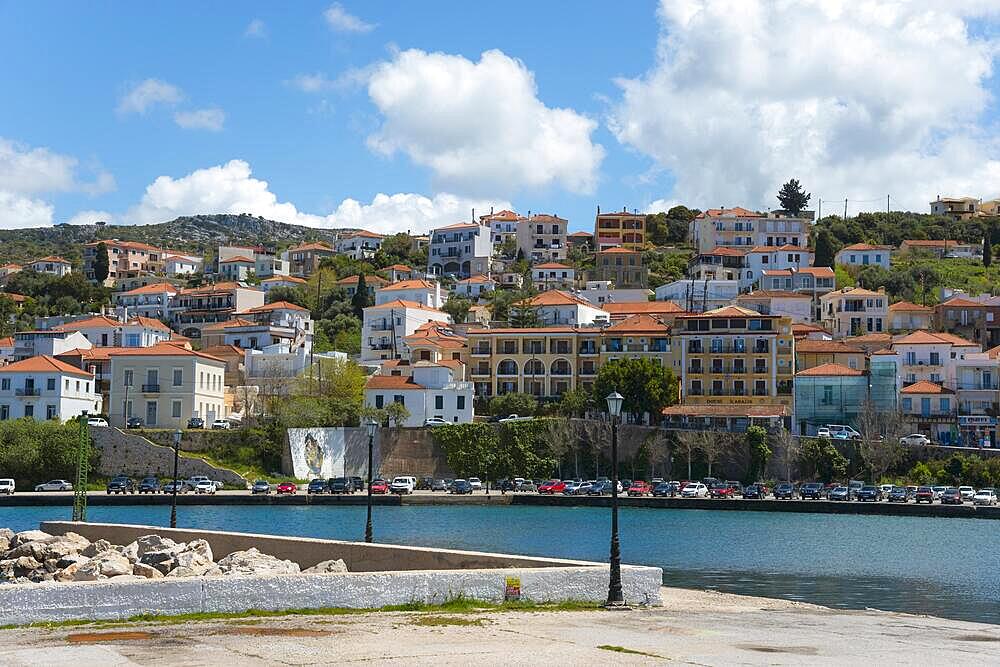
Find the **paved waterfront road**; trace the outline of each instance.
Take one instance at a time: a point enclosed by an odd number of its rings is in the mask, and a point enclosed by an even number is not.
[[[163,664],[165,655],[173,665],[235,665],[379,663],[440,666],[449,665],[624,664],[661,664],[666,661],[703,665],[782,664],[944,664],[995,665],[1000,628],[974,623],[869,611],[841,612],[783,601],[664,588],[664,607],[623,612],[588,611],[572,612],[405,613],[259,618],[165,624],[135,623],[114,627],[81,627],[0,631],[0,663],[7,665],[71,664],[78,667]]]

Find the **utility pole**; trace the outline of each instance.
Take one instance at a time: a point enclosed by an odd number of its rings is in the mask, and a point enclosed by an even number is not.
[[[845,198],[844,207],[844,221],[846,221],[848,216],[848,200],[849,199]]]
[[[889,215],[890,211],[890,196],[891,195],[887,194],[886,201],[887,201],[886,210],[887,216]]]

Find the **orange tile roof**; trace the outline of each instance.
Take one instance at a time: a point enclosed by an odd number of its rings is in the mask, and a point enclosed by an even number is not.
[[[424,289],[434,290],[437,286],[436,284],[424,279],[411,279],[407,280],[403,280],[392,283],[384,287],[380,288],[380,292],[403,290]]]
[[[267,278],[261,281],[262,283],[275,282],[288,282],[298,284],[307,284],[308,281],[302,278],[290,276],[274,276],[276,277]]]
[[[81,360],[100,361],[107,361],[112,353],[133,348],[117,347],[96,347],[88,349],[80,348],[76,348],[55,356],[59,358],[66,356],[72,357],[79,356]]]
[[[859,287],[855,287],[845,290],[836,290],[825,295],[820,298],[832,298],[838,295],[849,297],[865,297],[870,296],[874,297],[883,296],[886,294]]]
[[[604,250],[598,251],[598,254],[637,254],[642,251],[631,249],[627,249],[623,247],[614,247]]]
[[[802,293],[779,290],[769,290],[763,289],[752,292],[738,295],[736,301],[747,300],[753,300],[756,298],[766,299],[781,298],[794,298],[811,300],[811,296],[806,293]]]
[[[717,246],[710,251],[700,254],[707,256],[735,256],[744,257],[749,251],[749,249],[743,248],[738,248],[727,246]]]
[[[344,233],[340,238],[344,239],[348,239],[357,237],[370,238],[376,238],[380,239],[385,238],[384,235],[379,234],[365,230],[356,230],[358,231]]]
[[[511,221],[522,219],[522,216],[511,210],[504,209],[498,212],[481,216],[481,219],[486,220]]]
[[[482,274],[477,274],[465,279],[459,280],[455,282],[458,284],[482,284],[495,283],[496,281]]]
[[[272,303],[250,309],[246,313],[251,313],[268,312],[276,310],[285,310],[308,311],[308,309],[296,304],[286,301],[277,301]]]
[[[414,382],[411,376],[394,376],[374,375],[369,377],[366,383],[366,389],[423,389],[423,386]]]
[[[15,346],[14,340],[12,336],[7,336],[9,337],[0,338],[0,348],[7,348]]]
[[[142,286],[119,294],[119,296],[128,296],[148,294],[157,294],[167,292],[172,292],[176,294],[179,291],[177,287],[169,283],[164,282]]]
[[[830,267],[815,267],[803,267],[794,271],[797,273],[811,275],[815,278],[824,277],[834,277],[836,272]],[[788,269],[774,269],[772,270],[763,270],[762,274],[766,277],[790,277],[793,272]]]
[[[231,357],[235,356],[244,357],[244,350],[236,345],[214,345],[202,349],[201,352],[208,355],[220,358],[227,356]]]
[[[6,264],[2,265],[4,266],[0,266],[0,269],[14,269],[19,270],[23,268],[23,266],[15,263],[10,263]]]
[[[938,305],[941,307],[950,306],[959,307],[987,307],[985,304],[962,297],[956,296]]]
[[[164,342],[152,346],[140,348],[123,348],[122,350],[111,353],[110,357],[123,356],[133,356],[137,357],[148,356],[194,356],[208,360],[222,362],[223,360],[210,355],[183,347],[175,343],[168,343]]]
[[[394,270],[398,272],[412,272],[411,268],[405,265],[399,264],[394,264],[384,269],[386,270]]]
[[[94,377],[89,373],[85,372],[80,369],[60,360],[48,355],[41,355],[32,357],[0,367],[0,373],[34,372],[45,373],[55,372],[80,376],[90,378]]]
[[[976,344],[951,333],[943,332],[916,331],[893,341],[893,345],[902,344],[949,344],[962,347],[969,346],[976,346]]]
[[[726,216],[751,217],[763,217],[763,214],[740,207],[733,207],[735,208],[708,209],[695,217],[700,218]]]
[[[51,327],[51,331],[77,331],[81,329],[85,329],[103,327],[114,327],[123,326],[120,321],[103,315],[99,315]]]
[[[48,262],[57,263],[70,264],[70,262],[62,257],[50,255],[33,261],[32,264],[42,262]]]
[[[447,314],[437,309],[426,306],[420,303],[401,299],[396,299],[380,305],[370,306],[365,310],[401,308],[415,309],[427,311],[440,314],[446,318]]]
[[[977,344],[954,334],[947,332],[936,332],[933,334],[946,342],[950,342],[954,346],[964,347],[977,346]]]
[[[793,333],[798,332],[818,332],[831,333],[821,326],[811,323],[800,323],[792,323],[792,329]]]
[[[9,292],[1,292],[0,296],[4,296],[16,303],[22,303],[28,301],[29,297],[20,294]]]
[[[873,245],[865,243],[855,243],[842,248],[841,251],[851,251],[849,250],[858,251],[885,250],[891,250],[893,246],[879,245]]]
[[[805,339],[796,342],[795,347],[796,353],[847,353],[864,354],[863,350],[849,345],[840,341],[828,340],[824,340]]]
[[[161,321],[156,319],[143,316],[137,316],[127,322],[130,325],[137,324],[146,328],[158,329],[165,331],[172,331],[169,327]]]
[[[933,312],[933,308],[927,306],[919,305],[904,300],[891,304],[888,309],[891,312],[897,311],[904,312],[922,312],[929,313]]]
[[[237,282],[221,282],[208,285],[204,285],[199,287],[186,288],[181,290],[181,294],[187,295],[204,294],[211,294],[233,290],[241,287]]]
[[[202,331],[203,333],[208,332],[220,331],[231,328],[249,326],[257,326],[256,322],[242,318],[237,317],[233,319],[221,322],[213,323],[203,327]]]
[[[678,315],[678,318],[696,318],[707,317],[711,318],[720,317],[735,318],[760,317],[776,318],[780,316],[772,315],[762,315],[756,311],[738,306],[725,306],[701,313],[686,313]]]
[[[833,363],[826,363],[796,373],[796,377],[833,376],[859,376],[864,375],[862,371],[839,364]]]
[[[955,240],[924,240],[904,239],[901,244],[905,244],[913,246],[924,247],[941,247],[963,245],[968,245]]]
[[[631,302],[609,303],[601,304],[601,308],[613,316],[632,315],[641,313],[650,314],[678,314],[687,312],[681,306],[671,301],[645,301],[643,302]]]
[[[926,380],[922,380],[901,389],[900,394],[954,394],[954,391],[935,383]]]
[[[658,319],[643,313],[632,315],[605,328],[604,331],[611,333],[647,333],[664,334],[669,333],[670,328]]]
[[[373,274],[365,276],[366,285],[387,285],[388,281],[380,276]],[[338,280],[336,284],[346,286],[358,284],[360,279],[359,275],[354,275]]]
[[[437,228],[433,230],[435,232],[453,230],[483,227],[477,223],[456,223],[448,226]]]
[[[787,252],[789,251],[813,254],[813,251],[806,247],[790,244],[786,244],[781,246],[754,246],[750,252],[758,253],[781,252]]]
[[[334,249],[328,244],[324,242],[309,242],[287,249],[291,252],[298,251],[306,251],[310,250],[315,251],[325,251],[333,253]]]
[[[592,233],[584,231],[573,232],[567,235],[570,237],[593,237]]]
[[[600,307],[570,293],[560,290],[548,290],[519,303],[527,306],[536,307],[570,305],[582,305],[599,309]]]
[[[243,256],[234,256],[224,260],[220,260],[219,264],[232,263],[246,263],[253,264],[255,263],[253,259]]]

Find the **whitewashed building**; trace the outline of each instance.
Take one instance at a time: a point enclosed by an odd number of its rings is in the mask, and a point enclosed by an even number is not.
[[[357,260],[361,260],[373,257],[380,248],[385,237],[382,235],[364,230],[346,233],[337,240],[334,247],[337,253],[347,255]]]
[[[53,420],[66,421],[85,413],[99,415],[102,411],[102,400],[93,375],[71,365],[47,355],[41,355],[15,362],[0,368],[0,420],[28,417],[38,420]]]
[[[854,243],[843,248],[835,254],[834,264],[850,266],[879,266],[886,269],[890,268],[890,255],[893,247],[882,245],[873,245],[865,243]]]
[[[473,382],[463,381],[461,374],[461,364],[439,364],[428,362],[418,362],[410,368],[409,375],[373,375],[368,379],[365,390],[365,405],[381,410],[393,403],[401,403],[410,413],[408,418],[402,425],[408,427],[422,427],[428,418],[439,418],[449,423],[472,423],[474,416],[473,402],[474,394]]]
[[[453,294],[466,298],[474,302],[496,289],[497,285],[496,281],[489,277],[480,274],[472,276],[468,278],[457,281],[453,290]]]
[[[375,289],[375,305],[381,305],[394,300],[411,301],[439,310],[444,303],[440,282],[422,279],[411,279],[397,282]]]
[[[67,260],[58,256],[48,256],[29,263],[27,267],[38,273],[44,273],[54,275],[60,277],[65,275],[71,273],[71,263]]]
[[[590,325],[610,322],[610,314],[586,300],[567,292],[559,290],[548,290],[514,306],[533,309],[541,323],[546,326],[565,325]]]
[[[704,312],[732,304],[740,292],[739,280],[703,280],[681,279],[660,286],[655,289],[656,301],[671,301],[682,306],[686,310],[690,312]]]
[[[117,306],[137,315],[160,320],[169,318],[171,300],[179,293],[179,289],[170,283],[161,282],[140,287],[116,294],[115,301]]]
[[[490,236],[490,228],[476,223],[460,223],[432,230],[428,259],[428,273],[434,276],[454,275],[459,278],[465,278],[478,274],[487,274],[490,269],[493,247]]]
[[[391,301],[364,309],[363,316],[361,360],[365,362],[404,358],[406,352],[404,338],[414,333],[422,325],[432,321],[450,323],[450,316],[446,313],[417,302],[396,299]]]

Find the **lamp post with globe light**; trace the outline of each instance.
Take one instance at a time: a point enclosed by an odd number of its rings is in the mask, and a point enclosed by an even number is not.
[[[368,461],[367,496],[367,517],[365,533],[365,541],[370,544],[373,540],[372,509],[372,493],[373,471],[373,443],[378,424],[374,419],[368,419],[365,424],[368,437]]]
[[[606,399],[611,422],[612,441],[611,446],[611,459],[612,471],[611,488],[612,492],[611,505],[612,512],[610,558],[610,577],[607,601],[605,607],[610,608],[625,608],[626,604],[623,596],[620,563],[620,548],[618,518],[618,486],[619,482],[618,473],[618,428],[624,397],[614,390]]]

